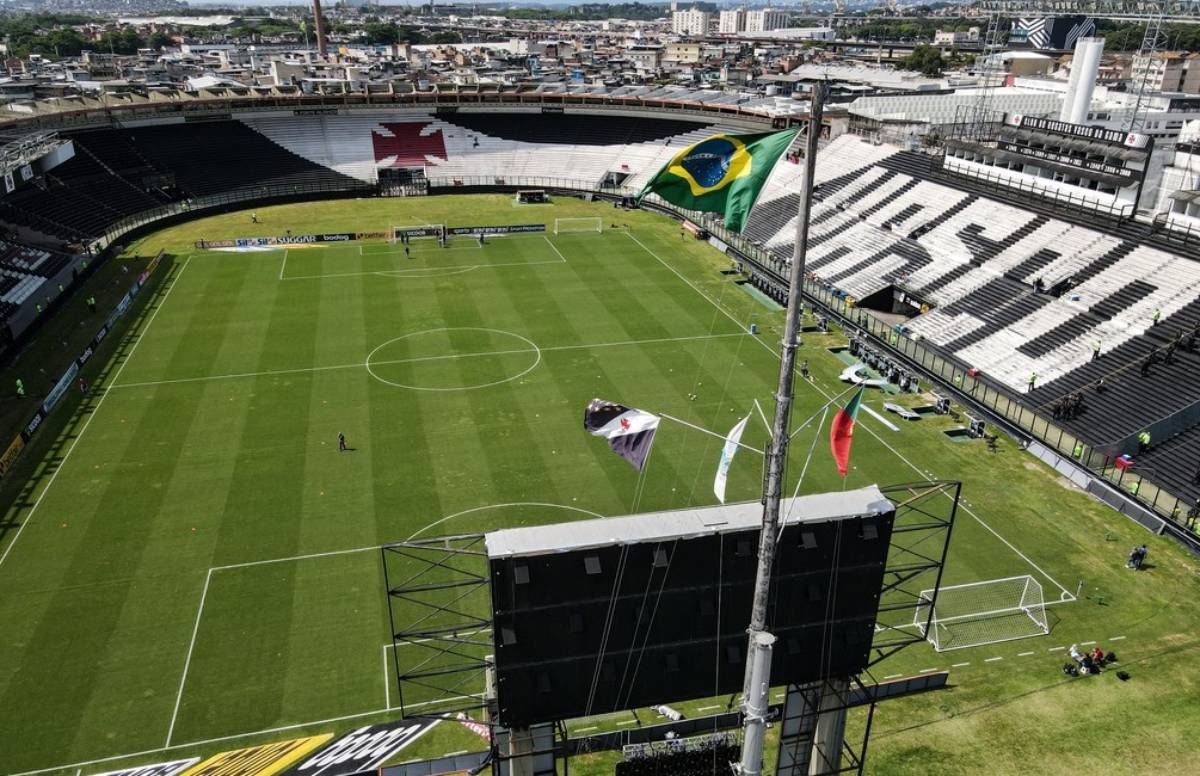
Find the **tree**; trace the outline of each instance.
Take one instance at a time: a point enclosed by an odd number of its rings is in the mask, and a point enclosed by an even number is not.
[[[393,23],[367,23],[364,27],[368,43],[389,45],[399,42],[400,38],[400,29]]]
[[[944,60],[939,49],[929,45],[921,44],[916,47],[910,55],[901,59],[899,63],[902,68],[917,71],[928,77],[941,77],[945,64]]]
[[[168,35],[161,31],[155,31],[147,38],[147,46],[156,50],[160,50],[174,45],[173,39]]]

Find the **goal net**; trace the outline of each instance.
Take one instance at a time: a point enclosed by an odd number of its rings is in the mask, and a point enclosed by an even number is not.
[[[584,217],[582,218],[556,218],[553,227],[554,234],[595,232],[596,233],[602,232],[602,218],[598,217]]]
[[[913,623],[938,652],[1045,635],[1049,633],[1042,587],[1031,575],[1020,576],[938,588],[923,590],[915,611]]]
[[[404,240],[423,239],[439,239],[443,237],[445,230],[445,224],[415,224],[413,225],[396,225],[391,227],[391,242],[396,243]]]

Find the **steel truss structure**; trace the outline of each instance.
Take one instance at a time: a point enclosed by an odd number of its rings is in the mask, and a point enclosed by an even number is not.
[[[468,722],[486,721],[491,739],[490,769],[498,776],[518,772],[538,774],[564,773],[569,752],[576,749],[560,720],[511,731],[500,725],[494,712],[493,631],[489,569],[483,533],[396,542],[381,549],[392,636],[392,669],[401,715],[447,718],[477,712]],[[882,696],[869,668],[906,647],[924,641],[920,627],[914,626],[914,613],[921,604],[933,611],[922,591],[939,587],[961,491],[960,481],[923,481],[880,488],[896,509],[881,591],[868,670],[860,676],[831,677],[802,686],[790,685],[783,715],[786,737],[781,739],[779,774],[862,773],[874,706]],[[839,730],[848,709],[868,706],[860,744],[846,744],[841,733],[819,734],[827,720],[838,720],[831,729]],[[819,770],[808,770],[817,758],[827,760]]]

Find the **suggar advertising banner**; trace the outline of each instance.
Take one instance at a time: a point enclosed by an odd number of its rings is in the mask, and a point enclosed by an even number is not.
[[[393,722],[359,728],[343,736],[292,768],[284,776],[353,776],[374,771],[386,760],[405,747],[436,724],[438,720],[401,720]]]

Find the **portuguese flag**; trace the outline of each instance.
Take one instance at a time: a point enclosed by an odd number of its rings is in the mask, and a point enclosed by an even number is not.
[[[848,404],[837,412],[832,422],[830,434],[830,445],[839,473],[843,478],[847,476],[853,431],[864,390],[860,385],[858,390]]]
[[[726,228],[739,233],[776,162],[785,152],[796,135],[798,130],[786,130],[780,132],[741,135],[717,134],[683,149],[673,157],[645,187],[638,196],[638,203],[648,194],[655,193],[671,204],[685,209],[723,213]]]

